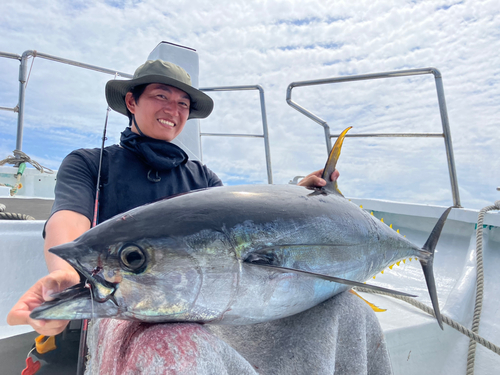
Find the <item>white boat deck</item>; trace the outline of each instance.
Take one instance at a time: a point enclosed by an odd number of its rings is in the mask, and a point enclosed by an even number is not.
[[[395,374],[465,374],[469,339],[447,325],[442,332],[434,318],[406,303],[389,297],[363,293],[363,297],[388,311],[377,314],[386,336]],[[436,250],[434,270],[441,309],[444,314],[470,329],[475,297],[475,228],[478,211],[454,208],[449,216]],[[30,221],[0,221],[0,235],[2,239],[1,254],[3,261],[0,267],[0,283],[4,286],[0,290],[0,339],[31,331],[30,327],[19,326],[13,327],[6,325],[6,315],[17,299],[37,280],[46,273],[43,256],[43,240],[41,236],[44,220]],[[484,303],[479,334],[496,345],[500,344],[500,324],[496,318],[500,309],[500,283],[496,277],[500,269],[500,215],[494,211],[485,216],[483,253],[485,269],[485,286]],[[363,199],[351,199],[381,219],[388,225],[392,225],[415,244],[423,245],[437,220],[446,207],[439,207]],[[406,260],[367,282],[418,295],[418,300],[430,306],[430,301],[420,265],[417,261]],[[475,366],[476,374],[492,374],[493,369],[500,369],[500,356],[478,345]]]

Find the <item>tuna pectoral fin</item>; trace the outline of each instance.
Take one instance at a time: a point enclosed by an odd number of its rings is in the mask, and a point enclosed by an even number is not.
[[[363,283],[322,274],[301,270],[278,266],[266,264],[262,264],[249,262],[244,262],[247,264],[267,268],[286,273],[293,273],[311,276],[314,277],[354,287],[356,286],[382,292],[395,294],[401,296],[414,297],[416,296],[397,291],[392,290]]]
[[[420,260],[426,281],[428,289],[434,310],[435,315],[439,325],[443,329],[442,317],[441,316],[439,306],[437,293],[433,270],[434,251],[447,217],[452,208],[450,206],[442,215],[436,224],[429,237],[422,249],[427,251],[431,254],[427,260]]]
[[[323,172],[322,177],[327,183],[324,189],[329,192],[336,193],[342,195],[337,185],[337,181],[331,181],[331,175],[335,170],[338,159],[339,158],[343,142],[346,134],[352,127],[348,127],[340,134],[331,151],[327,161]]]

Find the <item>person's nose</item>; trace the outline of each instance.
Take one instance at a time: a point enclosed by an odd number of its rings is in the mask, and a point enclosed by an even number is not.
[[[163,107],[163,111],[174,116],[177,116],[178,114],[177,102],[173,100],[168,100],[164,103]]]

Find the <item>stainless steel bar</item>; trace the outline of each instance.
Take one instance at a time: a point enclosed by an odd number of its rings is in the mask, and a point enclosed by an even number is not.
[[[133,75],[126,73],[120,72],[115,70],[109,69],[104,68],[89,64],[87,64],[64,58],[58,57],[43,53],[33,50],[29,50],[25,52],[24,51],[23,55],[28,54],[32,56],[41,58],[61,63],[91,70],[108,74],[113,75],[117,74],[119,76],[126,78],[132,78]]]
[[[232,86],[210,87],[199,88],[202,91],[210,91],[214,92],[219,91],[234,91],[257,90],[259,91],[260,102],[261,106],[261,113],[263,128],[263,135],[247,134],[236,134],[200,133],[200,138],[203,136],[218,136],[241,137],[257,137],[264,138],[264,144],[266,160],[267,175],[269,184],[273,183],[269,138],[264,92],[263,88],[259,85],[243,85],[239,86]]]
[[[262,89],[259,85],[238,85],[236,86],[229,86],[211,87],[207,87],[199,88],[199,90],[204,91],[236,91],[255,90],[259,90],[259,86]]]
[[[258,87],[260,99],[261,109],[261,113],[263,125],[264,144],[265,148],[266,162],[268,178],[268,183],[273,184],[272,170],[271,161],[271,154],[270,150],[269,137],[267,119],[267,115],[266,111],[265,102],[264,90],[259,84]]]
[[[437,69],[431,67],[429,68],[415,69],[395,71],[376,73],[366,74],[351,76],[347,76],[328,78],[324,79],[312,80],[297,82],[292,82],[289,86],[289,88],[319,85],[331,83],[347,82],[374,79],[397,77],[409,76],[427,74],[434,74]]]
[[[453,150],[447,110],[441,73],[436,69],[434,69],[433,74],[434,74],[438,99],[442,124],[444,137],[445,147],[447,155],[449,173],[450,177],[450,181],[453,198],[453,202],[456,207],[461,207],[458,184]]]
[[[0,57],[15,59],[19,60],[19,61],[21,60],[21,56],[20,55],[11,53],[3,52],[0,51]]]
[[[0,107],[0,110],[10,111],[14,112],[18,112],[18,107],[11,108],[9,107]]]
[[[127,73],[119,72],[117,71],[79,62],[42,53],[35,50],[26,50],[21,56],[16,54],[0,52],[0,57],[15,59],[20,60],[19,77],[19,90],[18,105],[13,109],[2,107],[0,109],[5,110],[11,110],[18,113],[16,147],[14,152],[14,156],[20,156],[18,151],[22,151],[22,150],[24,115],[24,108],[27,72],[27,60],[31,57],[37,57],[61,63],[113,75],[118,75],[125,78],[132,78],[133,76]]]
[[[330,129],[326,121],[312,113],[312,112],[303,107],[299,105],[291,99],[292,95],[292,90],[295,86],[295,83],[291,83],[287,89],[287,95],[286,100],[289,105],[294,108],[298,111],[311,119],[317,123],[324,128],[326,145],[327,149],[327,154],[329,154],[332,147]]]
[[[360,137],[358,138],[367,137],[431,137],[444,138],[444,134],[442,133],[364,133],[360,134],[347,134],[346,137]],[[332,138],[336,138],[340,135],[339,134],[337,135],[331,135]]]
[[[441,73],[436,68],[430,67],[429,68],[415,69],[386,72],[352,76],[336,77],[323,79],[294,82],[290,83],[287,89],[287,93],[286,100],[289,105],[324,127],[325,131],[325,136],[328,152],[331,148],[331,138],[336,136],[329,136],[329,128],[326,122],[292,100],[292,89],[296,87],[320,85],[334,83],[357,81],[372,79],[376,79],[409,76],[427,74],[434,74],[443,130],[443,134],[431,133],[416,133],[398,134],[394,133],[382,134],[349,134],[348,137],[443,137],[444,139],[447,156],[453,202],[454,206],[461,207],[459,193],[457,176],[456,171],[450,131]]]
[[[233,137],[245,137],[260,138],[264,138],[264,135],[252,134],[239,134],[221,133],[200,133],[201,136],[214,136]]]
[[[25,99],[26,81],[27,61],[30,55],[28,51],[27,51],[22,54],[19,70],[19,82],[18,111],[17,131],[16,142],[16,148],[13,152],[14,156],[20,158],[20,153],[17,151],[22,151],[23,130],[24,114],[24,105]]]

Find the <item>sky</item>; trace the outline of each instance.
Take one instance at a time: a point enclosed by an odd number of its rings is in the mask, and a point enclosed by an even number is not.
[[[160,42],[165,41],[196,49],[200,65],[199,87],[258,85],[264,88],[274,183],[283,184],[323,167],[327,157],[323,128],[285,103],[287,87],[292,82],[410,69],[435,67],[442,75],[462,207],[479,209],[500,199],[500,109],[500,9],[496,0],[368,1],[307,0],[295,1],[179,1],[159,0],[131,1],[103,1],[23,0],[3,0],[0,5],[0,51],[18,54],[31,50],[131,74]],[[100,146],[107,106],[104,95],[104,85],[112,76],[36,58],[29,61],[30,77],[27,86],[22,150],[45,167],[57,169],[65,155],[75,148]],[[374,133],[442,133],[442,127],[433,75],[423,75],[294,88],[293,100],[326,121],[335,135],[352,125],[351,134]],[[342,155],[337,166],[341,174],[339,186],[345,196],[448,206],[452,204],[447,158],[442,138],[350,138],[345,139]],[[203,160],[227,185],[267,183],[263,139],[203,137]],[[256,91],[207,93],[216,101],[213,115],[200,122],[201,131],[208,133],[262,133],[259,97]],[[15,107],[18,99],[18,60],[0,58],[0,107]],[[0,111],[0,160],[12,154],[16,146],[17,116],[12,112]],[[117,143],[128,121],[123,115],[110,112],[107,144]]]

